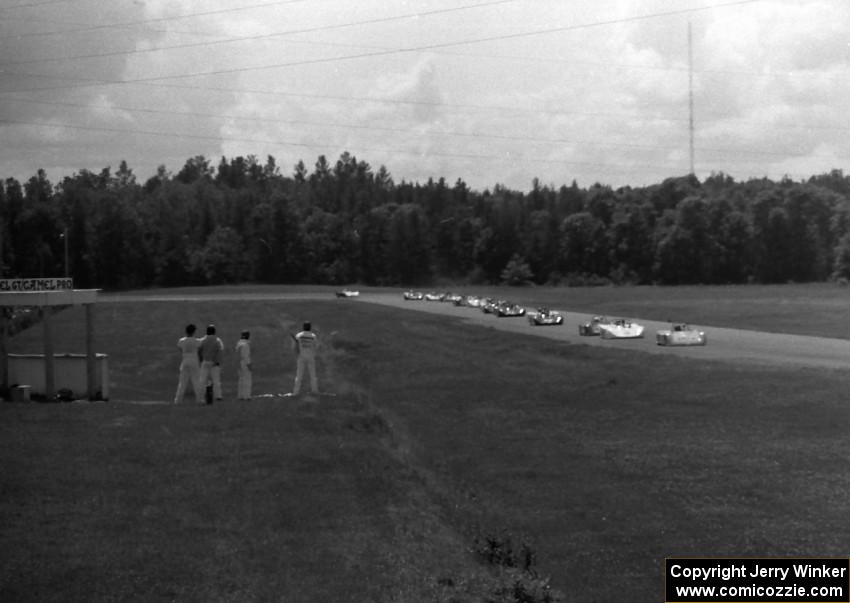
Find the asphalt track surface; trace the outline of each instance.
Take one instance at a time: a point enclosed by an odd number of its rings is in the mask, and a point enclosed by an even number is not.
[[[578,335],[578,325],[589,321],[590,315],[556,308],[565,318],[562,326],[531,326],[525,317],[497,317],[475,308],[454,306],[452,303],[404,300],[401,293],[362,293],[358,296],[349,298],[332,298],[327,294],[305,293],[217,293],[188,295],[178,294],[101,294],[98,299],[100,303],[139,301],[284,301],[288,300],[309,301],[335,301],[340,304],[370,303],[458,318],[468,323],[480,326],[578,344],[633,350],[644,353],[673,355],[682,357],[739,363],[834,369],[844,369],[850,365],[850,340],[753,331],[725,328],[693,326],[706,332],[708,342],[706,346],[682,347],[658,346],[655,341],[655,332],[669,327],[668,323],[645,320],[631,316],[612,316],[608,318],[626,318],[645,326],[644,337],[639,339],[617,340],[603,340],[598,337],[587,337]]]

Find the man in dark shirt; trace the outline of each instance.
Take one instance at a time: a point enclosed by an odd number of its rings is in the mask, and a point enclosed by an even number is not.
[[[206,387],[209,382],[212,381],[213,397],[217,400],[222,400],[221,373],[221,358],[224,348],[222,340],[216,336],[216,327],[211,324],[206,327],[206,336],[202,338],[198,352],[201,363],[200,366],[200,382],[202,387]]]

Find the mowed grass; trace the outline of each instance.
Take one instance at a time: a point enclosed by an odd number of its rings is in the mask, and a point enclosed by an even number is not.
[[[188,316],[200,324],[214,319],[229,347],[242,327],[255,331],[256,393],[289,390],[294,365],[281,326],[311,318],[327,343],[320,361],[320,385],[340,395],[313,403],[266,399],[204,407],[124,404],[2,404],[2,541],[7,545],[0,572],[1,600],[364,601],[478,600],[497,591],[500,580],[470,552],[483,536],[525,538],[536,554],[536,569],[571,601],[660,600],[664,556],[846,556],[849,477],[845,472],[848,377],[841,371],[772,369],[631,353],[626,342],[614,349],[568,344],[476,327],[422,313],[328,299],[324,302],[189,302],[99,305],[99,351],[109,353],[114,399],[167,400],[174,394],[177,358],[172,348]],[[57,316],[54,332],[73,341],[81,321],[73,308]],[[12,347],[38,346],[39,331],[19,335]],[[235,370],[225,370],[225,392],[235,392]]]

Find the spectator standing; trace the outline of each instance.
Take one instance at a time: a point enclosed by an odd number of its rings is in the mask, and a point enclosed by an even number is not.
[[[201,340],[194,337],[197,328],[194,324],[190,324],[185,327],[185,336],[179,339],[177,346],[181,351],[182,355],[179,371],[179,377],[177,389],[174,400],[174,404],[182,404],[187,387],[190,383],[197,403],[202,402],[201,391],[200,370],[199,351]]]
[[[237,392],[237,400],[251,400],[252,380],[250,331],[243,331],[240,338],[235,347],[239,362]]]
[[[212,323],[206,327],[206,336],[200,340],[200,347],[199,351],[200,359],[200,379],[202,388],[206,388],[210,381],[212,384],[212,392],[214,400],[222,400],[221,373],[221,363],[224,347],[222,340],[216,336],[216,328]]]
[[[310,378],[311,391],[316,394],[319,393],[316,373],[315,360],[316,354],[318,347],[318,339],[316,335],[312,330],[311,322],[304,322],[302,330],[293,337],[293,346],[296,356],[297,367],[293,390],[293,395],[299,395],[304,374],[306,370]]]

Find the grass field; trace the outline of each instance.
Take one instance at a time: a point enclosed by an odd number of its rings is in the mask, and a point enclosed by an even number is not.
[[[169,400],[176,384],[176,341],[185,322],[216,322],[228,348],[243,327],[253,331],[256,394],[289,390],[294,366],[281,326],[311,319],[326,343],[319,362],[321,388],[339,394],[313,402],[263,398],[244,404],[230,400],[209,407],[132,404],[2,404],[0,535],[4,544],[0,576],[1,601],[442,601],[519,600],[518,572],[485,562],[481,554],[512,537],[515,553],[523,541],[535,555],[534,569],[569,601],[661,601],[663,558],[669,556],[848,556],[846,444],[850,413],[844,399],[850,380],[842,371],[777,369],[691,361],[557,342],[466,325],[430,315],[329,299],[325,302],[176,302],[99,304],[98,351],[109,353],[114,400]],[[56,316],[56,340],[81,341],[81,311],[72,308]],[[813,297],[808,307],[793,286],[785,293],[804,317],[827,303],[837,306],[844,289]],[[12,351],[37,351],[41,332],[36,328],[17,336]],[[225,366],[225,393],[235,394],[235,367]],[[691,311],[726,305],[695,295]],[[634,292],[635,317],[651,295]],[[598,290],[564,290],[589,297],[606,293]],[[616,291],[623,299],[596,302],[628,304],[626,289]],[[525,577],[525,592],[542,583]],[[666,303],[688,305],[684,297]]]

